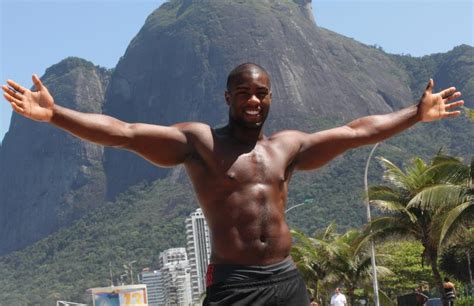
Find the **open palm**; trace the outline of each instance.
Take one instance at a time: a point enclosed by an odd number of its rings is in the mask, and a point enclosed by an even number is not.
[[[48,122],[52,120],[54,102],[53,98],[46,87],[41,82],[37,75],[33,75],[32,79],[37,91],[32,91],[22,86],[11,80],[7,81],[8,85],[3,85],[2,87],[5,99],[9,102],[13,109],[15,111],[25,117],[38,121]]]
[[[423,122],[427,122],[445,118],[450,117],[454,117],[460,115],[461,111],[448,111],[451,109],[463,105],[464,102],[462,100],[449,103],[452,101],[462,96],[458,90],[457,92],[455,87],[451,87],[447,89],[441,91],[437,93],[432,92],[434,85],[434,81],[430,79],[423,95],[420,100],[419,105],[419,113]]]

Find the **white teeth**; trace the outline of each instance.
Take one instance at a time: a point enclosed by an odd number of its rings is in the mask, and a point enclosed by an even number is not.
[[[247,109],[246,114],[252,115],[256,115],[259,114],[259,111],[256,111],[248,110]]]

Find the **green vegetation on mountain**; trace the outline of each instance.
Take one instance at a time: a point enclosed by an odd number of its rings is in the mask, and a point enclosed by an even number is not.
[[[119,274],[123,274],[123,264],[137,259],[135,266],[139,272],[144,267],[157,267],[159,252],[170,247],[180,247],[185,245],[185,231],[184,220],[195,208],[195,200],[189,186],[162,181],[157,181],[149,186],[143,185],[137,186],[121,196],[115,203],[108,203],[88,214],[69,228],[60,231],[19,252],[14,252],[1,258],[0,269],[3,275],[0,279],[1,297],[0,305],[22,305],[38,303],[40,305],[53,305],[57,299],[87,302],[89,297],[85,294],[86,288],[110,286],[109,266],[112,270],[114,282],[117,286]]]
[[[463,92],[463,98],[468,105],[474,105],[474,47],[466,45],[461,45],[446,53],[441,53],[429,55],[419,58],[403,55],[391,55],[392,59],[396,62],[408,73],[409,79],[410,87],[414,93],[421,92],[425,87],[428,79],[432,78],[436,81],[438,88],[455,85],[457,89]]]

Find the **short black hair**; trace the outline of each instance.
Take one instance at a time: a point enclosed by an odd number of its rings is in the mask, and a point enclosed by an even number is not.
[[[447,277],[445,277],[444,280],[445,282],[449,282],[451,280]]]
[[[228,76],[226,85],[227,91],[229,91],[239,75],[246,71],[247,71],[252,68],[255,68],[261,72],[265,73],[268,77],[269,76],[268,72],[261,66],[257,64],[251,62],[247,62],[239,65],[232,70],[229,74]]]

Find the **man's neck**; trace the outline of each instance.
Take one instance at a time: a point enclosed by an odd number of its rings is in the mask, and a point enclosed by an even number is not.
[[[230,136],[239,142],[248,144],[257,142],[260,140],[264,139],[263,130],[263,125],[259,127],[252,128],[243,126],[232,122],[228,122],[227,131],[229,132]]]

